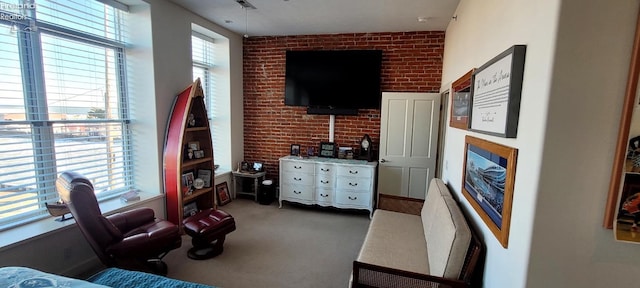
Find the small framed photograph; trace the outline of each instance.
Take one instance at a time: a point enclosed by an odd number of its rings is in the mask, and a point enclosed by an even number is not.
[[[188,217],[197,214],[198,210],[196,202],[192,202],[185,205],[183,211],[183,217]]]
[[[212,171],[208,169],[199,169],[198,172],[198,178],[202,179],[204,182],[204,187],[208,188],[211,187],[212,173]]]
[[[216,185],[216,192],[218,203],[219,206],[223,206],[232,201],[231,200],[231,199],[227,183],[226,181]]]
[[[194,158],[198,159],[200,158],[204,158],[205,154],[204,156],[204,151],[202,150],[194,150],[193,153],[194,154]]]
[[[291,144],[290,153],[290,155],[299,156],[300,154],[300,145],[298,144]]]
[[[193,172],[187,172],[182,175],[182,184],[183,194],[188,195],[193,191],[193,185],[195,178]]]
[[[318,156],[323,157],[332,158],[336,158],[336,144],[332,142],[321,142],[320,145],[319,149]]]
[[[196,151],[200,150],[200,146],[199,141],[190,141],[192,142],[188,142],[188,148],[194,151]]]

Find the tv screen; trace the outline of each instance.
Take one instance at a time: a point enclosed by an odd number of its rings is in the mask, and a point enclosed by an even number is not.
[[[321,114],[341,114],[341,110],[352,110],[369,108],[380,109],[381,101],[381,68],[382,50],[314,50],[312,51],[286,51],[285,105],[292,106],[306,106]]]

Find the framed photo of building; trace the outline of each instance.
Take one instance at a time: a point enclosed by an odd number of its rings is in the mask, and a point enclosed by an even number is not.
[[[452,83],[451,104],[451,114],[449,126],[465,130],[468,130],[468,122],[471,99],[473,76],[474,68]]]
[[[465,157],[463,169],[462,194],[478,214],[504,248],[508,247],[508,242],[512,203],[514,190],[514,184],[516,165],[517,149],[494,143],[467,135],[465,139]]]

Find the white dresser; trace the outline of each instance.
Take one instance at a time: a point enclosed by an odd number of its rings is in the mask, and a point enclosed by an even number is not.
[[[279,203],[282,208],[282,201],[286,201],[312,205],[328,206],[340,208],[359,209],[367,209],[372,216],[374,203],[375,169],[378,162],[368,162],[364,160],[339,159],[318,157],[302,158],[295,156],[286,156],[279,159],[280,165],[280,188]]]

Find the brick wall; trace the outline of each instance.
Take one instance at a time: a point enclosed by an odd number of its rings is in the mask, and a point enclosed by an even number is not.
[[[264,163],[270,178],[278,179],[278,158],[289,154],[291,144],[301,144],[301,153],[306,153],[306,148],[310,146],[317,148],[320,141],[328,141],[329,115],[307,115],[305,107],[284,106],[285,50],[338,50],[371,49],[383,50],[382,63],[382,91],[407,92],[439,92],[440,85],[445,32],[424,32],[372,33],[323,35],[252,37],[244,40],[243,62],[244,92],[244,152],[246,161],[259,161]],[[349,146],[357,148],[363,134],[370,134],[375,149],[379,148],[380,110],[376,109],[360,110],[358,116],[336,116],[334,140],[340,146]]]

